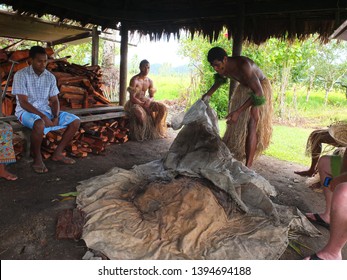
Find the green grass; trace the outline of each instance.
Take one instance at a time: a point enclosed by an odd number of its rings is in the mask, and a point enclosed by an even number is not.
[[[154,86],[157,90],[155,97],[156,100],[169,100],[180,99],[182,95],[186,94],[187,91],[190,83],[190,80],[189,75],[180,75],[162,76],[152,75],[149,77],[153,80]]]
[[[324,103],[324,98],[325,92],[322,90],[316,90],[312,91],[308,102],[306,102],[306,88],[301,88],[297,90],[297,99],[295,103],[293,93],[290,89],[286,94],[286,111],[288,120],[295,119],[304,120],[301,126],[314,127],[320,127],[327,126],[333,122],[347,119],[347,99],[344,91],[340,90],[333,91],[329,94],[327,106]],[[275,108],[278,113],[278,106],[275,101]],[[274,100],[276,100],[276,92],[274,95]]]
[[[273,128],[273,133],[270,146],[265,152],[265,155],[271,156],[283,160],[293,162],[309,166],[310,162],[310,158],[305,155],[306,143],[309,135],[312,131],[312,129],[308,129],[289,127],[285,126],[275,125]]]
[[[307,139],[309,135],[312,131],[312,129],[308,129],[300,128],[290,127],[279,125],[273,125],[273,133],[270,146],[265,152],[264,154],[270,156],[283,160],[298,163],[304,165],[309,166],[310,162],[310,158],[305,155],[305,150]],[[219,120],[220,135],[223,136],[226,129],[226,124],[225,120]]]

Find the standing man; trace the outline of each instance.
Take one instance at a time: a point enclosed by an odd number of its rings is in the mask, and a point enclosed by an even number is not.
[[[80,119],[76,116],[66,112],[60,111],[60,106],[58,98],[59,91],[57,87],[54,75],[45,69],[47,64],[47,55],[44,48],[37,46],[30,48],[29,57],[31,65],[19,71],[15,74],[12,89],[12,94],[16,95],[17,104],[15,113],[19,121],[25,126],[32,129],[31,140],[31,152],[34,158],[32,166],[33,170],[37,173],[46,173],[48,170],[43,162],[41,151],[41,145],[44,134],[52,130],[56,130],[66,128],[61,141],[52,155],[52,160],[61,162],[65,164],[73,164],[76,162],[72,159],[63,155],[63,151],[65,147],[72,139],[80,124]]]
[[[226,78],[230,78],[240,82],[231,100],[231,105],[230,112],[227,117],[227,130],[223,138],[223,140],[237,159],[241,161],[245,159],[245,166],[251,167],[254,159],[264,151],[268,147],[272,133],[272,92],[270,82],[256,64],[250,59],[244,56],[228,57],[224,49],[217,47],[213,47],[208,53],[208,60],[211,65],[218,74],[215,75],[215,83],[202,98],[204,100],[209,98],[222,84],[226,82]]]
[[[132,77],[128,89],[130,96],[130,100],[125,105],[125,110],[129,112],[130,116],[130,137],[136,141],[140,141],[161,138],[165,138],[166,136],[167,124],[166,126],[167,109],[164,104],[154,101],[154,96],[156,89],[153,84],[153,82],[148,76],[150,68],[150,63],[146,60],[141,60],[139,68],[141,72]],[[145,95],[148,91],[148,97]]]

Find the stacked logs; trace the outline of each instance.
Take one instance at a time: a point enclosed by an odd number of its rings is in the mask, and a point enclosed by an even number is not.
[[[102,72],[100,66],[83,66],[67,62],[68,57],[57,59],[50,58],[55,54],[51,48],[46,48],[46,51],[49,58],[47,68],[57,79],[57,85],[60,91],[59,98],[62,110],[71,109],[88,108],[93,107],[104,106],[110,102],[104,95],[102,89]],[[13,76],[17,71],[29,66],[29,50],[20,50],[13,52],[8,52],[4,50],[0,50],[1,54],[0,64],[1,86],[3,91],[8,80],[6,93],[6,97],[2,105],[3,113],[5,116],[14,114],[15,104],[15,99],[11,92],[12,88]],[[12,75],[8,78],[12,65],[13,63],[13,70]]]
[[[126,119],[113,119],[82,124],[79,130],[77,131],[69,145],[65,149],[65,154],[69,156],[81,158],[87,157],[89,153],[98,154],[96,155],[102,154],[110,143],[124,143],[128,141],[129,130],[127,127]],[[50,158],[62,138],[65,129],[55,131],[52,131],[46,134],[41,147],[41,152],[44,159]]]
[[[65,60],[57,60],[47,65],[47,69],[51,69],[51,71],[56,78],[58,87],[60,91],[59,97],[62,108],[70,108],[74,109],[95,107],[100,106],[105,106],[105,104],[110,104],[110,101],[104,97],[103,91],[101,90],[102,82],[102,72],[100,66],[91,66],[87,67],[69,63]]]
[[[12,141],[13,147],[15,154],[16,159],[19,160],[24,155],[25,149],[25,140],[19,134],[15,133],[13,135]]]

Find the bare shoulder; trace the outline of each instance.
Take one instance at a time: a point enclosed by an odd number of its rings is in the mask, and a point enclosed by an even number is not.
[[[136,85],[138,81],[138,75],[134,75],[136,76],[133,76],[130,80],[129,84],[132,86]]]
[[[265,78],[264,74],[263,74],[261,69],[259,67],[253,60],[249,58],[244,56],[240,56],[240,67],[244,67],[244,69],[248,69],[252,72],[255,72],[258,77],[262,79]]]
[[[139,74],[137,74],[133,76],[130,80],[130,81],[134,81],[138,79]]]
[[[237,56],[233,57],[230,57],[236,65],[242,67],[242,66],[247,67],[247,66],[249,67],[255,65],[256,65],[254,61],[251,59],[247,57],[243,56]]]
[[[150,84],[153,84],[153,80],[151,78],[147,77]]]

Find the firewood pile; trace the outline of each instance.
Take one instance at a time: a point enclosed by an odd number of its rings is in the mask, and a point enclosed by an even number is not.
[[[45,48],[49,59],[48,61],[47,68],[57,79],[57,85],[60,91],[59,98],[62,110],[69,109],[89,108],[92,107],[104,106],[110,102],[104,95],[102,88],[102,69],[98,66],[83,66],[67,62],[68,57],[56,59],[51,58],[55,52],[50,48]],[[15,98],[11,93],[12,88],[13,76],[16,72],[28,66],[29,56],[29,50],[20,50],[12,52],[4,50],[0,50],[0,73],[2,80],[1,86],[4,91],[4,89],[13,63],[13,72],[8,82],[6,93],[6,97],[2,105],[3,113],[5,116],[14,114],[15,104]]]
[[[15,133],[13,135],[12,141],[13,147],[15,154],[16,159],[19,160],[24,155],[25,149],[25,141],[19,134]]]
[[[80,158],[87,157],[89,153],[91,153],[99,155],[105,152],[107,145],[114,143],[118,144],[127,142],[129,132],[127,120],[123,118],[104,120],[101,121],[84,123],[76,133],[69,145],[66,146],[65,151],[65,155]],[[62,138],[65,129],[48,132],[43,140],[41,148],[41,152],[44,159],[51,157]],[[17,159],[22,157],[24,150],[24,142],[20,137],[16,136],[13,141]]]
[[[110,120],[106,120],[82,124],[80,128],[69,145],[65,149],[68,156],[80,158],[87,157],[89,153],[97,154],[98,155],[103,153],[108,145],[112,143],[124,143],[128,141],[128,135],[129,129],[127,128],[126,119]],[[65,129],[60,130],[54,131],[47,133],[42,144],[41,151],[43,158],[46,159],[50,157],[61,140]]]

